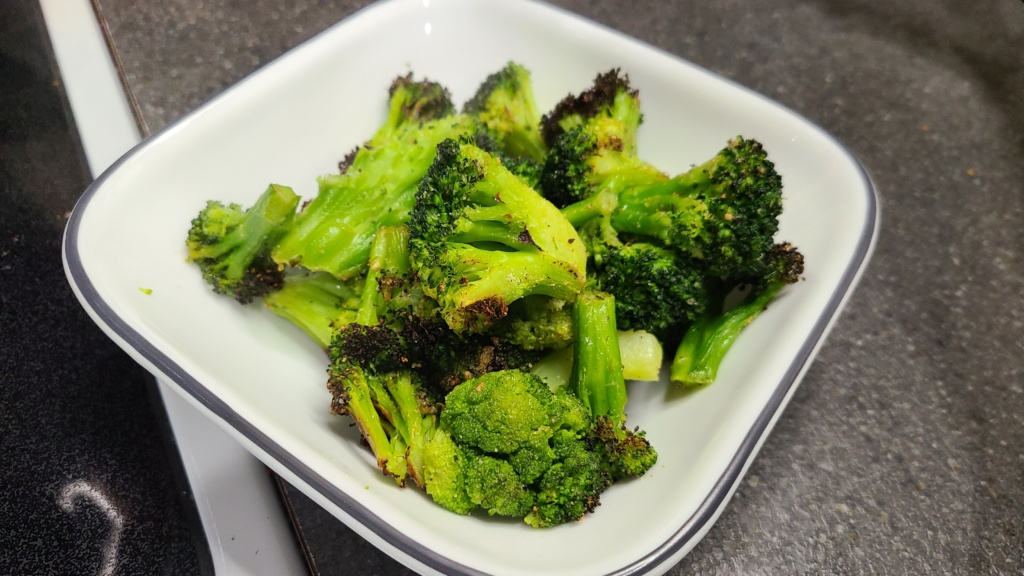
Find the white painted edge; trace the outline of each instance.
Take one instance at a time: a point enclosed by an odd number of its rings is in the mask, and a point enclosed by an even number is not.
[[[160,381],[159,389],[207,539],[215,571],[218,576],[252,576],[308,573],[268,469],[232,438]],[[89,0],[40,0],[40,5],[74,119],[92,176],[96,177],[141,140],[141,135],[93,9]]]

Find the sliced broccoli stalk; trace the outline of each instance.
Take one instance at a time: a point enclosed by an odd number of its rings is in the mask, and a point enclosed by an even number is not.
[[[625,409],[627,392],[621,361],[615,318],[615,300],[610,294],[586,290],[576,301],[573,310],[574,328],[573,365],[569,387],[590,411],[596,428],[592,437],[596,450],[601,452],[606,461],[609,473],[615,479],[642,476],[657,461],[657,453],[644,436],[642,430],[627,430]]]
[[[718,290],[716,301],[724,302],[726,294],[739,285],[753,285],[742,301],[727,310],[723,310],[721,305],[709,308],[686,331],[677,349],[671,366],[670,381],[686,386],[702,386],[710,384],[716,379],[720,365],[742,330],[762,312],[784,287],[799,280],[804,268],[804,260],[802,255],[792,244],[782,243],[774,246],[764,258],[762,272],[759,277],[745,278],[735,282],[725,282]]]
[[[662,344],[654,335],[646,331],[617,331],[624,380],[657,381],[660,377],[664,353]],[[541,378],[552,390],[556,391],[568,388],[572,372],[574,350],[570,347],[549,352],[531,365],[530,372]]]
[[[206,282],[211,285],[215,292],[229,296],[244,305],[282,287],[283,271],[270,257],[270,248],[291,226],[299,200],[293,189],[272,183],[248,211],[237,204],[224,205],[216,201],[210,201],[192,221],[186,240],[188,259],[198,265]]]
[[[276,262],[286,265],[301,265],[310,269],[328,272],[343,279],[365,272],[372,238],[379,227],[404,225],[408,220],[411,208],[414,204],[417,185],[433,161],[437,144],[445,139],[463,136],[475,130],[475,123],[466,117],[452,116],[420,124],[404,125],[397,130],[394,136],[375,146],[361,149],[345,174],[320,177],[318,195],[298,213],[290,230],[273,248],[272,256]]]
[[[438,146],[436,159],[419,186],[410,222],[410,257],[425,292],[439,303],[443,317],[451,328],[458,332],[483,330],[507,314],[509,304],[523,297],[537,294],[572,301],[585,283],[586,250],[576,231],[554,206],[504,168],[494,157],[473,144],[446,140]]]
[[[347,280],[340,280],[330,274],[300,270],[295,270],[284,276],[282,288],[265,296],[262,302],[274,313],[288,320],[301,329],[326,351],[330,343],[336,328],[356,320],[356,316],[364,283],[363,277],[357,277]]]
[[[504,68],[488,76],[478,88],[473,97],[464,104],[463,113],[478,119],[499,143],[503,153],[513,157],[525,157],[537,162],[542,162],[548,149],[541,136],[539,125],[541,117],[536,104],[529,70],[514,62],[509,62]]]

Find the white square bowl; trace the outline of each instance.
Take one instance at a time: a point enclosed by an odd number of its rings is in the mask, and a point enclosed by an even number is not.
[[[877,200],[867,174],[843,147],[811,123],[771,101],[686,62],[566,12],[528,0],[390,0],[361,11],[280,58],[133,149],[90,186],[71,215],[64,242],[65,268],[74,291],[95,322],[136,360],[222,426],[264,462],[381,549],[423,573],[528,575],[657,574],[668,570],[694,546],[715,521],[807,369],[870,256],[877,230]],[[184,240],[190,221],[210,198],[250,205],[271,181],[292,186],[307,199],[316,193],[315,177],[335,171],[339,158],[371,135],[385,115],[387,87],[395,76],[409,72],[445,83],[458,103],[469,97],[482,79],[512,59],[531,69],[539,108],[546,111],[565,94],[587,88],[596,74],[618,66],[640,91],[645,117],[639,144],[641,156],[671,174],[708,159],[736,134],[762,141],[783,177],[786,197],[779,238],[795,243],[807,259],[806,279],[790,288],[739,337],[713,386],[687,394],[664,383],[631,383],[629,410],[631,424],[641,425],[660,454],[658,465],[642,478],[614,486],[602,496],[602,506],[582,522],[537,531],[520,522],[447,513],[417,489],[399,489],[377,469],[346,420],[330,415],[323,353],[292,326],[258,306],[243,307],[213,293],[185,258]]]

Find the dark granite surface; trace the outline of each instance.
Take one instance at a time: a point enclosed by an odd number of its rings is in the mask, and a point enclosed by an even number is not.
[[[90,179],[73,126],[69,123],[58,77],[52,68],[45,29],[32,0],[6,0],[0,4],[0,380],[0,575],[103,574],[197,574],[201,563],[192,542],[189,523],[174,480],[175,463],[161,433],[161,409],[150,402],[151,378],[96,327],[76,300],[66,280],[61,261],[61,239],[68,214]]]
[[[802,113],[844,142],[867,168],[879,190],[883,221],[874,258],[834,331],[725,512],[697,548],[669,573],[868,573],[1024,574],[1024,226],[1024,4],[1015,0],[950,0],[943,2],[836,0],[768,0],[761,2],[558,0],[557,4],[692,61],[761,92]],[[145,3],[134,0],[99,0],[147,126],[155,130],[214,95],[275,56],[362,6],[364,2],[191,0]],[[295,491],[288,490],[299,525],[321,574],[397,574],[405,571]]]

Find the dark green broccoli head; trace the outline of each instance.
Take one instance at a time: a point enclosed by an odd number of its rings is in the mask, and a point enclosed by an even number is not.
[[[665,180],[665,174],[637,157],[636,137],[641,117],[637,93],[629,86],[628,78],[618,76],[617,69],[598,76],[593,87],[577,96],[571,96],[562,101],[544,121],[544,127],[550,150],[545,160],[538,187],[543,194],[560,208],[585,199],[606,186],[618,191],[627,187],[638,186]]]
[[[612,481],[599,453],[591,450],[587,442],[568,430],[561,430],[554,433],[551,442],[554,461],[537,483],[535,504],[525,521],[535,527],[548,527],[582,519],[585,514],[593,511],[600,504],[600,494],[611,485]]]
[[[724,276],[754,269],[773,244],[782,208],[782,185],[781,178],[759,142],[737,137],[715,157],[698,168],[711,185],[701,196],[708,208],[709,217],[706,222],[706,244],[700,247],[712,273]]]
[[[628,128],[628,132],[624,133],[624,145],[630,150],[635,144],[635,133],[642,120],[638,91],[631,86],[628,75],[620,75],[620,69],[613,69],[597,75],[591,87],[578,94],[571,94],[562,99],[549,113],[544,115],[541,120],[541,133],[545,142],[551,147],[563,133],[594,118],[609,117],[624,123]]]
[[[618,206],[611,216],[612,225],[619,232],[654,238],[666,246],[688,253],[704,262],[710,275],[723,277],[757,273],[764,255],[772,245],[777,231],[782,199],[781,179],[760,144],[756,141],[736,138],[710,160],[667,181],[627,189],[620,194]]]
[[[271,185],[248,211],[237,204],[224,205],[213,200],[193,219],[186,240],[188,259],[198,265],[206,282],[218,293],[230,296],[241,303],[246,304],[283,286],[283,269],[270,258],[271,247],[288,229],[294,218],[299,198],[290,187]]]
[[[571,301],[582,287],[585,279],[586,252],[575,229],[554,206],[508,171],[491,155],[472,144],[448,140],[438,145],[435,160],[420,184],[410,219],[410,258],[426,293],[438,302],[444,319],[456,331],[480,331],[506,315],[510,303],[535,293]]]
[[[622,330],[644,330],[663,338],[671,330],[693,321],[704,310],[708,299],[704,270],[700,262],[650,243],[634,242],[611,248],[603,253],[595,275],[598,288],[614,295],[617,327]]]
[[[535,162],[542,160],[547,150],[539,130],[540,114],[536,105],[529,71],[517,63],[509,62],[505,67],[487,77],[472,98],[464,104],[463,113],[478,119],[497,140],[506,155],[532,158]]]
[[[589,161],[599,150],[598,137],[584,126],[578,126],[561,135],[553,144],[546,158],[541,171],[538,187],[545,197],[552,201],[556,206],[563,207],[589,197],[593,190],[593,167]]]
[[[774,244],[764,257],[763,270],[754,281],[754,293],[775,292],[783,286],[796,283],[800,280],[804,271],[804,257],[795,246],[787,242]]]

